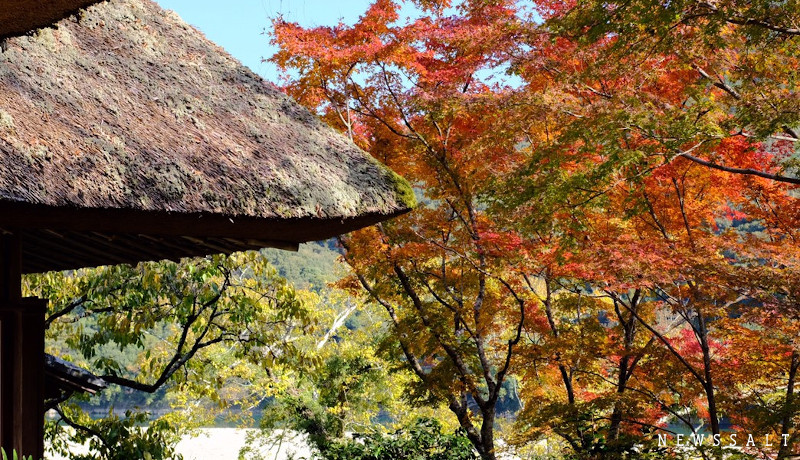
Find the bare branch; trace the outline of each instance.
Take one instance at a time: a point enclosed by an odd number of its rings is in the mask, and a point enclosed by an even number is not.
[[[756,176],[776,181],[794,184],[800,184],[800,178],[786,176],[778,174],[769,173],[751,168],[740,168],[721,165],[699,158],[689,154],[683,154],[678,156],[680,156],[696,163],[715,169],[735,174],[750,175]]]

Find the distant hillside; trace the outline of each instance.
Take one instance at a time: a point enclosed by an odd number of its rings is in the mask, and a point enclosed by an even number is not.
[[[341,253],[335,239],[324,241],[301,244],[297,252],[274,249],[265,249],[261,252],[269,258],[270,262],[274,265],[280,275],[292,283],[299,289],[309,289],[318,291],[338,279],[343,269],[337,262]]]

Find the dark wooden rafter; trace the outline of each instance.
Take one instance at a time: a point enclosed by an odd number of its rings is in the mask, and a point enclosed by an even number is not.
[[[277,219],[229,216],[217,214],[158,212],[118,209],[108,209],[57,207],[12,202],[0,200],[0,228],[35,229],[48,229],[54,231],[94,232],[108,234],[144,234],[158,236],[173,236],[207,238],[230,238],[238,240],[252,240],[292,243],[321,240],[380,222],[410,211],[406,209],[388,214],[376,213],[365,213],[355,217],[333,218],[285,218]]]
[[[260,240],[212,239],[200,239],[192,237],[156,237],[145,235],[62,232],[56,234],[48,231],[31,230],[21,233],[24,241],[22,273],[37,273],[56,270],[68,270],[79,266],[86,267],[116,264],[135,264],[143,260],[178,260],[185,257],[250,250],[256,250],[267,247],[279,246],[284,249],[296,249],[296,245],[289,243],[276,243]]]
[[[34,273],[122,263],[134,264],[143,260],[178,260],[182,258],[273,247],[295,251],[299,243],[324,239],[386,219],[384,215],[369,215],[345,219],[298,219],[272,220],[248,218],[232,218],[210,215],[144,212],[140,211],[57,208],[42,206],[21,205],[0,201],[0,232],[14,229],[23,240],[22,273]]]

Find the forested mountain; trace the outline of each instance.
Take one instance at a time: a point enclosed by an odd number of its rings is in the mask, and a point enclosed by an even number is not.
[[[285,278],[297,288],[306,289],[311,289],[317,292],[339,279],[345,270],[340,264],[341,250],[335,239],[321,242],[301,244],[297,252],[274,249],[266,249],[262,251],[277,270],[279,275]]]

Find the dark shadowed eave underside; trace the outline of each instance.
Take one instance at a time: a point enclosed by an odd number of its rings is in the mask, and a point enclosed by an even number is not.
[[[112,264],[128,263],[133,264],[145,260],[177,259],[188,257],[273,247],[295,251],[299,243],[324,239],[371,225],[387,219],[383,214],[366,214],[351,218],[331,219],[306,218],[284,219],[234,218],[208,214],[159,213],[125,210],[67,209],[0,202],[0,233],[14,233],[22,236],[22,273],[35,273]]]
[[[370,225],[408,211],[415,203],[408,183],[250,71],[172,13],[164,11],[150,0],[117,0],[97,4],[51,28],[8,40],[0,62],[0,230],[22,235],[24,273],[191,256],[273,246],[291,248],[302,242],[323,239]]]
[[[21,35],[38,28],[49,26],[82,8],[97,2],[99,0],[3,0],[0,9],[0,39]]]

